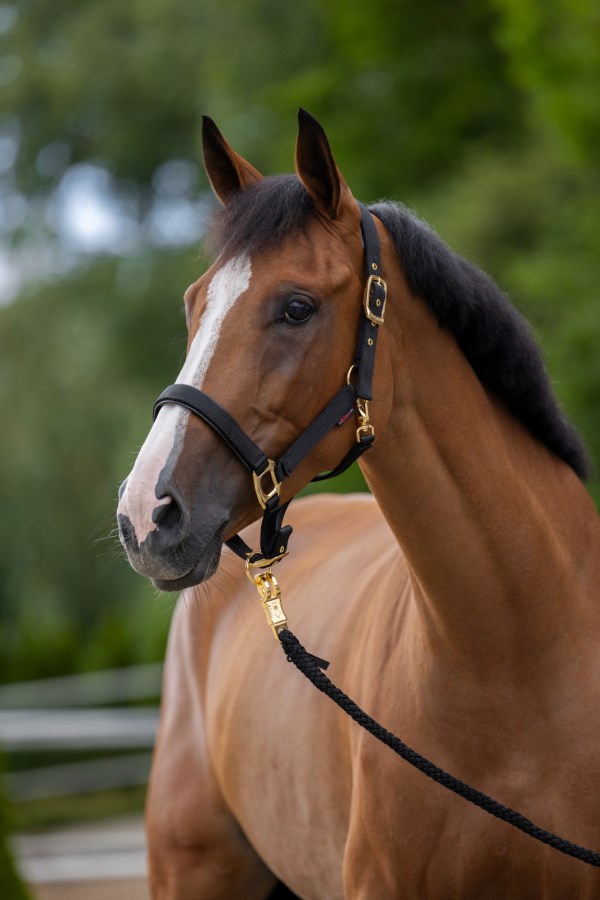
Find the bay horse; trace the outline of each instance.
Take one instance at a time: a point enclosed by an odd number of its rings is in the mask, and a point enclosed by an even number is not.
[[[568,839],[600,850],[600,595],[600,519],[582,483],[588,470],[585,450],[554,398],[537,345],[519,314],[488,276],[449,250],[433,232],[398,203],[384,202],[370,206],[388,289],[387,309],[378,340],[369,423],[377,439],[359,461],[372,495],[314,495],[292,505],[293,541],[277,572],[291,625],[308,647],[332,661],[332,677],[360,706],[443,768]],[[160,722],[146,812],[152,896],[163,900],[251,900],[283,895],[315,900],[435,900],[489,898],[568,900],[600,897],[600,873],[531,839],[427,780],[367,734],[305,681],[275,645],[242,564],[223,544],[243,529],[250,546],[257,546],[260,505],[245,467],[210,425],[175,402],[163,404],[120,494],[118,517],[122,541],[133,568],[163,590],[181,591],[169,637]],[[203,152],[207,174],[221,205],[211,223],[212,266],[184,293],[189,353],[177,381],[208,393],[276,460],[346,381],[363,312],[364,268],[359,207],[336,165],[325,133],[314,117],[300,111],[295,174],[265,178],[230,146],[210,118],[203,119]],[[357,442],[356,424],[339,421],[279,486],[285,504],[318,473],[335,468]]]

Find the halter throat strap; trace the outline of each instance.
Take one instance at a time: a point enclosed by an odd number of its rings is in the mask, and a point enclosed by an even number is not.
[[[379,238],[372,215],[365,205],[358,201],[361,218],[361,231],[366,271],[366,283],[363,301],[363,315],[360,322],[354,358],[345,383],[336,394],[277,461],[271,460],[247,434],[231,414],[206,393],[187,384],[177,383],[166,388],[154,403],[153,420],[166,402],[178,404],[200,418],[215,430],[252,476],[257,497],[264,511],[261,529],[260,552],[254,551],[237,535],[225,543],[252,567],[264,568],[285,556],[292,527],[283,525],[283,519],[290,501],[280,506],[279,497],[281,484],[335,426],[341,427],[349,420],[355,408],[358,421],[356,440],[351,449],[332,471],[315,476],[314,482],[338,476],[373,445],[375,434],[368,415],[368,403],[372,398],[372,385],[377,337],[380,325],[384,322],[387,288],[381,273],[381,259]]]

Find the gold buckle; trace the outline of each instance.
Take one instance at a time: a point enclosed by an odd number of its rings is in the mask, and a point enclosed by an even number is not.
[[[278,633],[283,629],[287,627],[287,618],[282,605],[280,588],[276,579],[273,575],[270,570],[256,575],[251,575],[247,565],[246,571],[248,576],[258,590],[267,621],[275,639],[279,643]]]
[[[276,496],[279,496],[281,483],[276,481],[275,472],[275,462],[268,458],[268,464],[264,471],[259,474],[252,472],[253,476],[254,486],[257,498],[262,508],[265,509],[269,500]],[[270,474],[273,486],[269,493],[265,491],[262,485],[262,479],[268,474]]]
[[[377,325],[384,325],[385,310],[387,298],[387,285],[384,279],[375,275],[370,275],[368,279],[364,295],[364,306],[365,314],[370,321]],[[370,307],[369,302],[371,298],[371,291],[374,283],[383,288],[384,296],[382,300],[378,298],[376,301],[376,306],[381,306],[381,311],[379,315],[373,313]]]

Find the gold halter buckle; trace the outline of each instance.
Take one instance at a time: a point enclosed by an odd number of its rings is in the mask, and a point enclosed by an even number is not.
[[[375,275],[370,275],[367,282],[363,300],[365,315],[374,325],[383,325],[384,323],[386,302],[387,298],[387,285],[384,279]],[[379,309],[378,313],[373,312],[370,305],[372,288],[374,284],[380,287],[383,292],[383,298],[377,298],[375,306]]]
[[[274,460],[268,458],[267,466],[262,473],[258,474],[255,472],[252,473],[256,495],[261,507],[265,509],[269,500],[276,496],[279,496],[281,483],[277,481],[275,474],[275,468],[276,464]],[[272,483],[272,487],[270,491],[266,492],[262,485],[262,480],[266,475],[270,475]]]

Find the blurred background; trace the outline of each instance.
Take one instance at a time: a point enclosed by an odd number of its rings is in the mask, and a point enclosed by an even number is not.
[[[99,875],[132,879],[144,871],[139,816],[154,729],[162,659],[173,599],[159,594],[125,564],[113,529],[116,492],[149,428],[153,399],[181,367],[186,343],[181,294],[202,271],[202,226],[213,202],[200,164],[199,123],[202,112],[213,116],[235,148],[266,174],[291,171],[299,104],[322,120],[340,166],[356,195],[367,202],[384,197],[400,199],[424,217],[455,249],[488,270],[531,321],[544,348],[556,391],[598,461],[600,457],[600,188],[599,151],[600,7],[589,0],[369,0],[309,0],[295,4],[272,0],[26,0],[0,4],[0,682],[0,740],[6,772],[0,820],[0,893],[3,899],[22,896],[4,838],[10,830],[20,832],[11,845],[36,897],[101,897],[102,884],[84,886],[74,862],[56,863],[67,843]],[[64,836],[58,848],[39,842],[50,826]],[[360,476],[352,472],[342,489],[360,489]],[[112,837],[94,827],[111,821]],[[122,896],[138,896],[130,879]],[[594,479],[590,491],[600,501],[600,484]],[[116,881],[105,896],[118,897]]]

